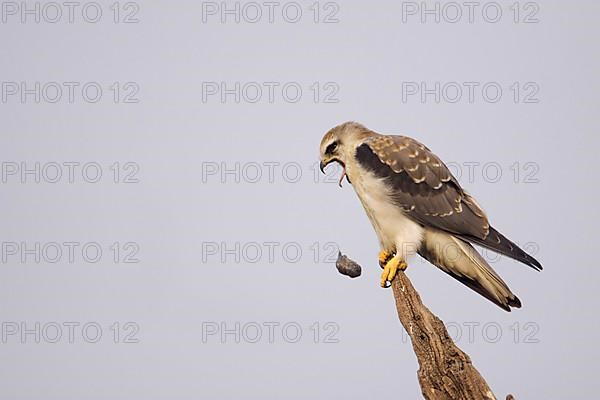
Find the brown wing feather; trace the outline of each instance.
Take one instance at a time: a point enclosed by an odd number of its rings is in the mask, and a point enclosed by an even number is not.
[[[401,136],[389,136],[379,135],[371,138],[357,148],[356,159],[364,167],[379,177],[387,180],[393,191],[392,196],[395,202],[405,210],[408,216],[424,225],[459,235],[466,235],[484,240],[489,232],[489,224],[485,213],[473,198],[461,188],[458,182],[443,162],[425,146],[412,138]]]

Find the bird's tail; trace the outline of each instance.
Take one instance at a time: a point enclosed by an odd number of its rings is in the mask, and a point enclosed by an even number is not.
[[[513,294],[506,284],[483,258],[468,242],[441,231],[431,231],[426,233],[423,244],[419,250],[420,255],[445,272],[467,286],[505,310],[511,312],[511,307],[520,308],[521,303],[517,296]]]

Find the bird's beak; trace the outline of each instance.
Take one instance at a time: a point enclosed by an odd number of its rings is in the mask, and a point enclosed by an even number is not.
[[[324,157],[326,158],[322,159],[321,159],[319,167],[322,173],[325,173],[324,168],[325,170],[325,167],[334,161],[336,160],[333,158]]]
[[[338,159],[334,157],[324,160],[322,159],[319,166],[322,173],[325,173],[324,168],[331,163],[335,161],[339,163],[341,165],[342,169],[342,175],[341,175],[338,183],[341,188],[342,186],[342,182],[344,177],[346,177],[346,173],[345,164]],[[349,178],[347,182],[350,182]]]

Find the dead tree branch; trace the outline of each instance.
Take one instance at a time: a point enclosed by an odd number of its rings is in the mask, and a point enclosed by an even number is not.
[[[470,357],[454,344],[442,321],[423,305],[419,295],[404,272],[399,271],[393,280],[392,287],[399,319],[410,337],[419,365],[418,378],[424,398],[430,400],[454,399],[467,400],[495,400],[496,398],[484,379],[472,364]],[[353,277],[360,275],[360,266],[348,258],[340,254],[336,265],[340,273]],[[507,400],[512,399],[512,395],[508,395]]]
[[[422,302],[419,295],[404,272],[399,272],[392,283],[392,287],[399,319],[411,338],[413,348],[419,362],[418,379],[425,399],[463,399],[467,400],[496,399],[491,390],[483,378],[472,364],[468,355],[458,348],[450,337],[442,321],[433,314]]]

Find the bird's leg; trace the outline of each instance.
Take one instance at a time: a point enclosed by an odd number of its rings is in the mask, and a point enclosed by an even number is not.
[[[384,269],[381,275],[381,287],[386,288],[391,286],[391,282],[394,278],[398,270],[402,271],[406,270],[407,266],[406,262],[405,262],[398,253],[385,263]],[[390,285],[386,284],[390,281]]]

